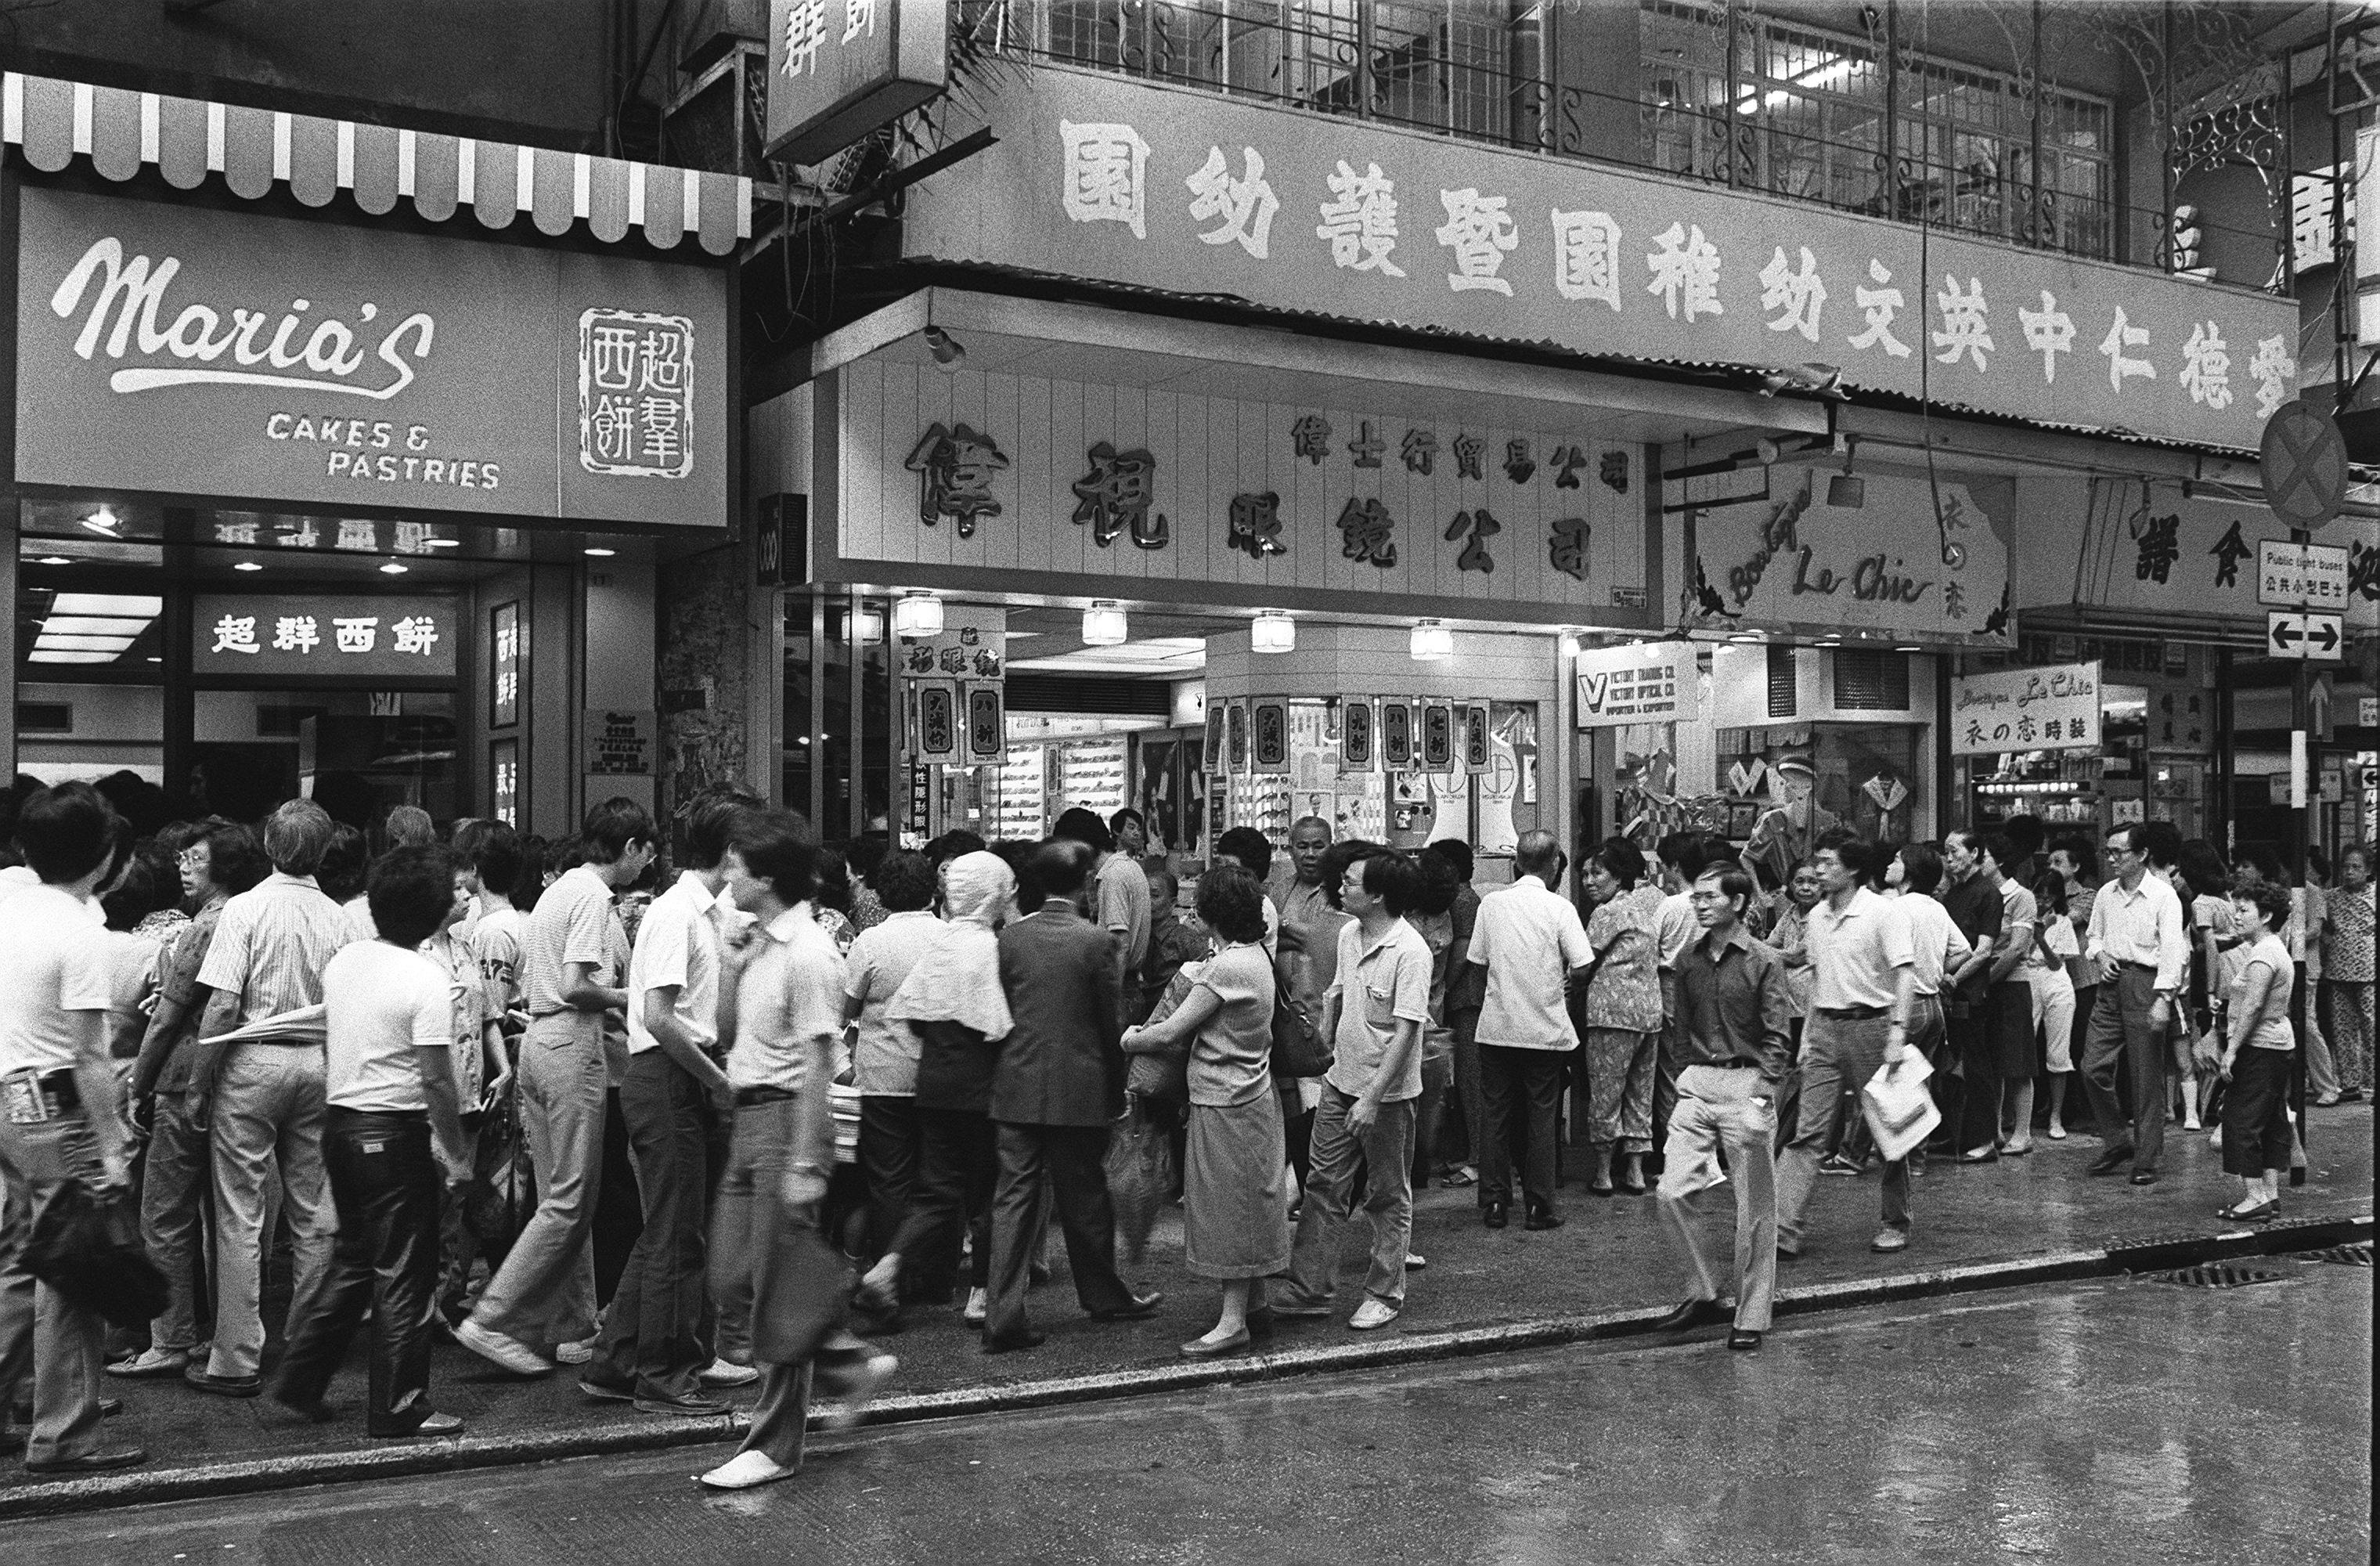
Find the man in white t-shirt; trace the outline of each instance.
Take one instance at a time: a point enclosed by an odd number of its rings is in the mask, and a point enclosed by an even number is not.
[[[447,854],[433,846],[395,848],[374,866],[367,893],[377,938],[342,947],[323,969],[325,1124],[322,1148],[339,1222],[332,1263],[322,1289],[295,1323],[272,1393],[274,1401],[317,1422],[330,1417],[322,1398],[368,1309],[372,1322],[367,1431],[381,1438],[452,1436],[463,1427],[459,1416],[436,1412],[429,1403],[430,1313],[438,1278],[441,1166],[468,1167],[451,1052],[455,1036],[447,975],[419,949],[447,917],[455,904],[454,872]]]
[[[1512,1194],[1511,1125],[1515,1111],[1525,1111],[1523,1184],[1527,1228],[1548,1229],[1562,1221],[1554,1209],[1557,1117],[1564,1061],[1580,1042],[1566,1003],[1567,986],[1593,961],[1593,952],[1574,905],[1550,890],[1560,851],[1553,833],[1535,829],[1521,835],[1514,851],[1515,881],[1481,899],[1465,960],[1486,969],[1486,992],[1476,1028],[1482,1091],[1477,1200],[1488,1228],[1504,1228]]]
[[[523,855],[517,832],[502,823],[479,823],[457,871],[477,903],[464,934],[470,943],[492,1004],[501,1014],[508,1013],[521,1002],[520,972],[525,917],[515,906],[510,893],[522,873]]]
[[[116,1072],[107,1051],[109,978],[99,934],[103,917],[93,894],[114,869],[120,822],[105,801],[87,784],[70,783],[30,795],[18,816],[17,837],[38,880],[0,903],[0,1435],[26,1370],[32,1371],[34,1419],[26,1445],[26,1468],[36,1475],[75,1475],[136,1464],[147,1455],[136,1446],[103,1444],[99,1402],[103,1329],[102,1318],[30,1275],[21,1251],[46,1208],[77,1192],[129,1187]]]
[[[735,795],[712,792],[697,798],[686,817],[685,868],[640,919],[626,980],[629,1062],[619,1092],[637,1175],[643,1221],[608,1311],[595,1358],[580,1375],[579,1390],[597,1399],[632,1402],[640,1412],[716,1418],[729,1408],[704,1391],[699,1376],[712,1362],[703,1328],[710,1135],[717,1118],[730,1108],[728,1081],[717,1061],[722,939],[734,902],[724,897],[722,860],[745,802]]]
[[[579,1344],[590,1333],[596,1309],[590,1237],[600,1189],[608,1071],[602,1034],[604,1012],[625,1010],[628,1002],[613,952],[613,896],[639,878],[654,855],[653,824],[643,806],[616,796],[589,807],[581,825],[583,861],[545,889],[524,926],[520,989],[529,1018],[516,1069],[522,1129],[539,1178],[539,1206],[456,1337],[463,1345],[517,1375],[542,1375],[552,1366],[531,1344]]]
[[[1137,974],[1147,954],[1151,924],[1147,878],[1136,862],[1117,852],[1111,830],[1092,811],[1075,807],[1062,813],[1052,827],[1053,837],[1084,843],[1095,855],[1091,889],[1094,922],[1115,937],[1123,976]],[[1131,995],[1134,986],[1120,983],[1119,995]],[[1119,1020],[1127,1024],[1133,1019],[1127,1014]]]

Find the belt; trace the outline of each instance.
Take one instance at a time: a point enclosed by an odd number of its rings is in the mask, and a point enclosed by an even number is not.
[[[0,1119],[11,1124],[35,1124],[82,1116],[83,1110],[74,1068],[62,1068],[39,1074],[27,1069],[0,1078]]]
[[[753,1086],[735,1089],[734,1103],[736,1108],[741,1108],[792,1099],[798,1096],[795,1091],[772,1086]]]
[[[1684,1062],[1689,1066],[1698,1066],[1706,1069],[1723,1070],[1760,1070],[1760,1062],[1735,1059],[1722,1061],[1696,1061]]]
[[[2157,970],[2155,964],[2126,960],[2119,965],[2124,967],[2155,974]]]
[[[1830,1020],[1846,1021],[1874,1020],[1888,1015],[1888,1007],[1881,1006],[1856,1006],[1852,1007],[1814,1007],[1815,1014]]]

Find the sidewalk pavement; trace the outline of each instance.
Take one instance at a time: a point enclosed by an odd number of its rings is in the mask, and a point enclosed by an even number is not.
[[[1262,1360],[1188,1367],[1176,1348],[1213,1324],[1218,1290],[1184,1272],[1180,1209],[1166,1212],[1141,1263],[1123,1267],[1128,1281],[1165,1290],[1165,1305],[1152,1319],[1095,1324],[1077,1310],[1063,1269],[1032,1295],[1033,1322],[1049,1339],[1034,1351],[986,1357],[954,1309],[909,1309],[905,1329],[881,1341],[903,1364],[881,1408],[884,1417],[919,1417],[1161,1389],[1180,1381],[1485,1352],[1630,1329],[1682,1297],[1682,1278],[1668,1255],[1649,1196],[1596,1200],[1574,1182],[1561,1191],[1566,1227],[1547,1232],[1483,1229],[1471,1187],[1417,1192],[1413,1247],[1428,1264],[1410,1276],[1403,1316],[1381,1333],[1351,1333],[1342,1319],[1360,1300],[1365,1227],[1358,1215],[1342,1258],[1339,1320],[1283,1323]],[[86,1481],[37,1482],[12,1461],[0,1470],[0,1516],[407,1472],[724,1440],[736,1422],[637,1414],[584,1398],[570,1366],[538,1380],[515,1379],[453,1344],[440,1344],[432,1374],[432,1400],[468,1423],[461,1441],[386,1442],[362,1433],[360,1351],[331,1389],[334,1424],[304,1425],[268,1400],[224,1400],[169,1382],[110,1382],[128,1407],[109,1432],[150,1450],[149,1465]],[[1781,1270],[1781,1313],[1985,1283],[2017,1263],[2106,1271],[2107,1252],[2187,1251],[2235,1229],[2215,1217],[2225,1197],[2219,1156],[2202,1133],[2169,1132],[2162,1182],[2145,1189],[2085,1172],[2102,1145],[2086,1133],[2055,1143],[2037,1137],[2031,1156],[1970,1168],[1935,1159],[1914,1186],[1912,1244],[1896,1256],[1868,1251],[1880,1208],[1878,1175],[1822,1178],[1813,1199],[1804,1254]],[[2373,1106],[2361,1103],[2315,1111],[2307,1184],[2283,1194],[2286,1221],[2370,1220],[2374,1195]]]

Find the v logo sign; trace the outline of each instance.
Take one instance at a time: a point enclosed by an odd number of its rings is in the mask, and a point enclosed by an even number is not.
[[[1602,710],[1610,675],[1607,674],[1581,674],[1580,680],[1583,703],[1588,711],[1597,713]]]

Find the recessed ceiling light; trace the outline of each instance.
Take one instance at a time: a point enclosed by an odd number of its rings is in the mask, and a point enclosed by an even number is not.
[[[44,566],[63,566],[72,564],[71,560],[67,557],[52,555],[39,558],[35,563]]]
[[[451,549],[459,547],[461,540],[454,539],[439,538],[431,538],[422,541],[422,547],[429,549]]]
[[[250,573],[261,571],[264,567],[258,563],[248,561],[237,562],[233,568],[237,571]]]
[[[601,547],[589,547],[583,550],[585,556],[598,558],[607,558],[614,556],[616,552],[613,549]]]
[[[103,536],[114,537],[122,522],[108,508],[103,505],[93,513],[80,519],[80,526],[86,529]]]
[[[390,561],[383,564],[378,568],[381,573],[394,576],[405,574],[410,569],[400,562]]]

